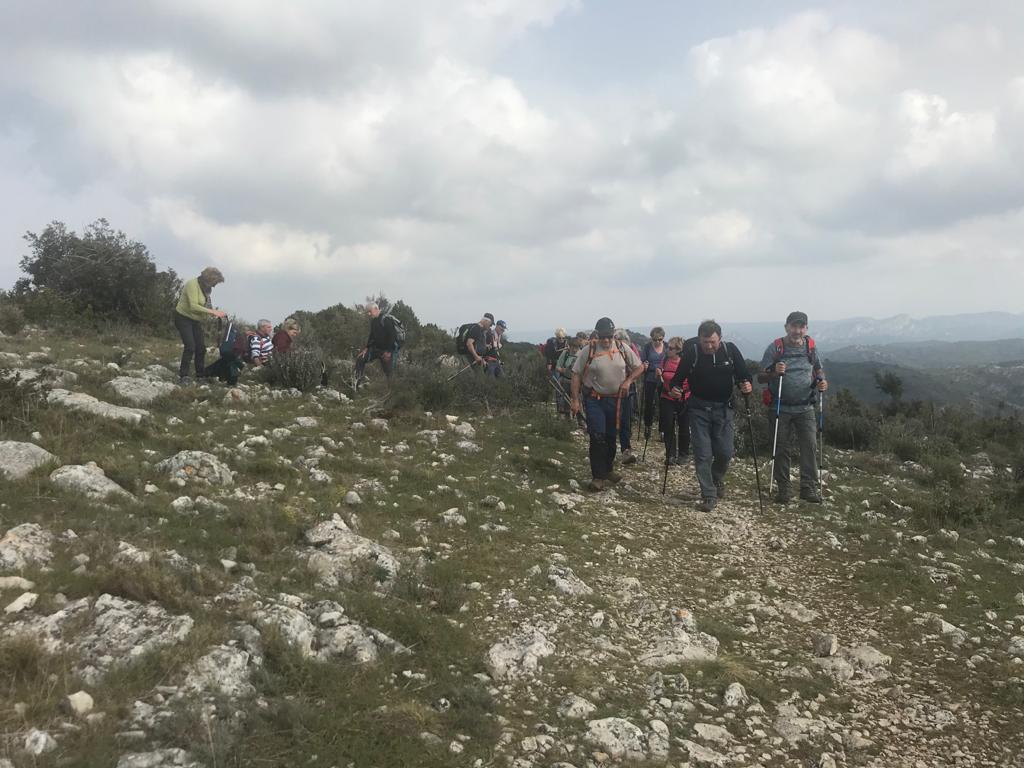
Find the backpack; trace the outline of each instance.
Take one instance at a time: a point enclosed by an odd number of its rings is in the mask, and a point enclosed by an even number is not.
[[[815,364],[815,343],[813,337],[807,336],[805,339],[805,348],[808,359],[812,366]],[[780,361],[785,353],[784,342],[784,338],[781,337],[774,340],[772,344],[775,351],[775,362]],[[762,401],[765,406],[771,406],[773,403],[773,394],[769,385],[762,390]]]
[[[400,348],[406,342],[407,332],[406,328],[401,320],[389,312],[383,316],[382,320],[390,320],[394,332],[396,341],[396,348]]]
[[[457,331],[455,339],[455,348],[456,354],[464,355],[469,353],[466,341],[474,325],[478,325],[478,323],[464,323]]]
[[[251,360],[250,351],[250,340],[258,335],[255,331],[247,330],[243,332],[236,332],[233,337],[231,350],[238,358],[248,362]]]
[[[634,369],[630,366],[628,358],[625,353],[623,343],[616,338],[614,342],[614,347],[623,358],[625,365],[626,378],[628,378]],[[589,342],[589,354],[580,377],[581,382],[585,377],[587,372],[595,356],[596,340]]]

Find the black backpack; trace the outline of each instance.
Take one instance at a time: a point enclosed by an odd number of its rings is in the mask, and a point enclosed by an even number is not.
[[[469,353],[466,341],[470,333],[475,325],[479,323],[466,323],[459,327],[455,339],[455,348],[456,354],[464,355]]]

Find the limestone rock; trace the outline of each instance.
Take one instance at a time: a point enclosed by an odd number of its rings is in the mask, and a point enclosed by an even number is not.
[[[67,465],[60,467],[50,474],[50,481],[57,487],[65,491],[78,494],[93,500],[104,500],[111,496],[127,499],[134,499],[133,495],[105,475],[104,471],[94,461],[84,465]]]
[[[52,534],[35,523],[24,523],[8,530],[0,542],[0,571],[20,571],[32,565],[44,565],[50,562],[53,556],[51,549],[54,538]]]
[[[221,645],[214,648],[192,665],[183,685],[186,690],[203,694],[216,694],[235,699],[249,696],[255,693],[255,689],[249,681],[251,657],[249,653],[241,649],[226,645]]]
[[[294,419],[294,425],[301,428],[310,428],[318,426],[318,419],[310,416],[299,416]]]
[[[65,696],[64,705],[68,712],[78,717],[84,717],[92,711],[94,707],[94,701],[92,696],[84,690]]]
[[[8,626],[5,633],[9,636],[22,635],[36,638],[45,650],[52,653],[72,648],[81,660],[79,672],[89,684],[95,683],[107,670],[132,663],[150,651],[184,641],[194,625],[192,617],[171,614],[156,603],[143,604],[104,593],[93,602],[86,598],[70,602],[62,609],[48,616],[34,617]],[[65,640],[66,629],[73,625],[77,630]]]
[[[1020,636],[1015,636],[1011,638],[1008,647],[1008,653],[1013,656],[1024,658],[1024,637]]]
[[[808,623],[812,622],[818,618],[818,613],[811,609],[809,609],[801,603],[794,601],[780,601],[776,603],[777,608],[785,615],[791,618],[802,623]]]
[[[820,633],[813,636],[813,644],[815,656],[820,657],[825,657],[834,656],[838,651],[838,639],[835,634]]]
[[[23,478],[37,468],[58,460],[55,456],[44,449],[32,443],[13,441],[0,441],[0,476],[12,481]]]
[[[158,463],[156,469],[169,475],[171,479],[182,484],[189,482],[218,486],[228,486],[233,484],[233,477],[230,469],[212,454],[196,450],[185,450]]]
[[[588,729],[584,737],[586,743],[606,754],[615,761],[627,760],[642,761],[647,757],[645,733],[637,726],[624,718],[610,717],[602,719],[589,721],[587,725]]]
[[[50,391],[47,396],[47,401],[52,404],[60,405],[68,409],[93,415],[110,420],[122,421],[132,424],[139,424],[144,420],[149,419],[151,415],[149,411],[143,409],[113,405],[86,394],[73,392],[58,388]]]
[[[843,656],[855,667],[865,671],[871,671],[883,666],[889,666],[893,659],[889,656],[868,645],[860,645],[853,648],[843,650]]]
[[[727,688],[723,696],[723,702],[726,707],[736,707],[745,706],[749,701],[748,695],[743,685],[738,682],[733,682]]]
[[[115,392],[118,396],[134,405],[147,405],[158,398],[169,394],[175,391],[176,385],[167,382],[151,379],[126,376],[119,376],[108,382],[107,386]]]
[[[362,626],[356,623],[347,622],[337,626],[320,630],[317,636],[318,649],[317,654],[320,658],[328,659],[337,657],[350,659],[361,664],[376,662],[382,652],[405,655],[410,654],[411,650],[379,630]]]
[[[572,693],[561,701],[558,710],[559,716],[569,719],[584,719],[588,717],[596,711],[597,707],[589,700]]]
[[[468,440],[473,440],[476,436],[476,432],[473,426],[467,422],[461,422],[449,425],[449,429],[458,436]]]
[[[280,633],[281,637],[304,657],[314,657],[314,642],[316,635],[316,630],[312,622],[303,611],[294,606],[279,604],[273,604],[256,609],[253,615],[253,620],[262,631],[271,628]]]
[[[682,625],[672,626],[668,632],[660,637],[644,652],[638,658],[639,664],[649,667],[662,667],[675,666],[685,662],[714,660],[717,656],[719,644],[717,639],[703,632],[689,631]]]
[[[12,576],[0,577],[0,591],[5,590],[16,590],[28,591],[34,589],[35,583],[22,577]]]
[[[729,761],[727,757],[711,749],[700,745],[693,741],[684,739],[680,742],[688,755],[689,765],[704,768],[722,768],[727,765]]]
[[[128,753],[121,756],[116,764],[116,768],[203,768],[202,764],[192,760],[190,755],[185,750],[173,748],[171,749],[161,749],[148,752],[142,752]]]
[[[34,607],[39,597],[38,593],[30,592],[25,592],[5,607],[4,612],[9,615],[16,614]]]
[[[440,514],[440,518],[442,523],[449,526],[464,526],[468,523],[466,517],[459,512],[457,508],[452,508]]]
[[[553,565],[549,567],[547,579],[557,592],[572,597],[588,596],[593,594],[594,590],[574,574],[571,568]]]
[[[696,723],[693,727],[695,732],[703,741],[723,745],[727,744],[735,740],[728,730],[721,726],[713,724],[703,723]]]
[[[487,670],[495,680],[511,680],[531,675],[537,671],[542,659],[553,654],[555,649],[542,632],[533,626],[524,626],[518,632],[502,641],[495,644],[487,651],[484,662]]]
[[[833,680],[840,683],[848,681],[854,676],[854,668],[845,658],[838,656],[815,659],[815,663]]]
[[[777,710],[777,716],[772,726],[780,736],[792,745],[805,741],[817,739],[824,735],[826,731],[826,724],[819,720],[802,716],[799,711],[792,703],[780,704]]]
[[[24,745],[25,751],[34,756],[39,756],[56,750],[58,745],[55,739],[48,732],[37,729],[31,729],[26,737]]]
[[[320,583],[326,586],[335,587],[342,583],[350,583],[368,568],[376,569],[380,581],[391,583],[401,570],[399,562],[388,548],[353,532],[339,516],[335,515],[331,520],[325,521],[306,532],[306,541],[316,548],[307,561],[309,569],[316,574]]]

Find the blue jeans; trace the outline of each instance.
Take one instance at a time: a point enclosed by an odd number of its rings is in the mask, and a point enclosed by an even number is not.
[[[620,426],[619,431],[619,441],[621,449],[624,452],[631,449],[631,436],[632,420],[637,400],[637,393],[632,386],[626,398],[622,401]]]
[[[616,407],[618,400],[614,397],[586,397],[584,403],[589,429],[589,455],[593,479],[606,479],[613,468],[616,451]]]
[[[733,409],[726,403],[718,403],[691,397],[687,402],[686,409],[689,421],[691,442],[697,477],[703,499],[718,499],[717,486],[722,485],[734,451]]]

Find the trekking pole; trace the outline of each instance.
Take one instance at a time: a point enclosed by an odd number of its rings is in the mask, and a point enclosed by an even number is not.
[[[776,398],[776,419],[774,429],[774,433],[772,453],[771,469],[769,485],[769,496],[772,491],[774,476],[774,467],[776,461],[781,404],[782,386],[784,374],[779,374],[779,381],[778,394]]]
[[[645,439],[644,446],[641,461],[645,463],[646,453],[650,437],[650,432],[645,429]]]
[[[759,464],[756,451],[755,437],[752,422],[751,398],[749,393],[745,393],[744,398],[746,409],[746,417],[751,445],[752,454],[755,472],[755,477],[760,511],[763,516],[764,513],[764,504],[759,474]]]
[[[557,395],[561,396],[569,406],[571,415],[571,410],[572,400],[562,387],[551,379],[548,379],[549,385],[550,383]],[[578,413],[582,415],[585,424],[589,425],[585,412],[581,409]]]
[[[663,482],[662,491],[662,495],[664,496],[666,492],[667,486],[667,480],[669,468],[669,457],[667,449],[665,461]]]
[[[446,383],[451,381],[460,375],[474,366],[477,363],[474,361],[461,369],[456,373],[446,379]]]

